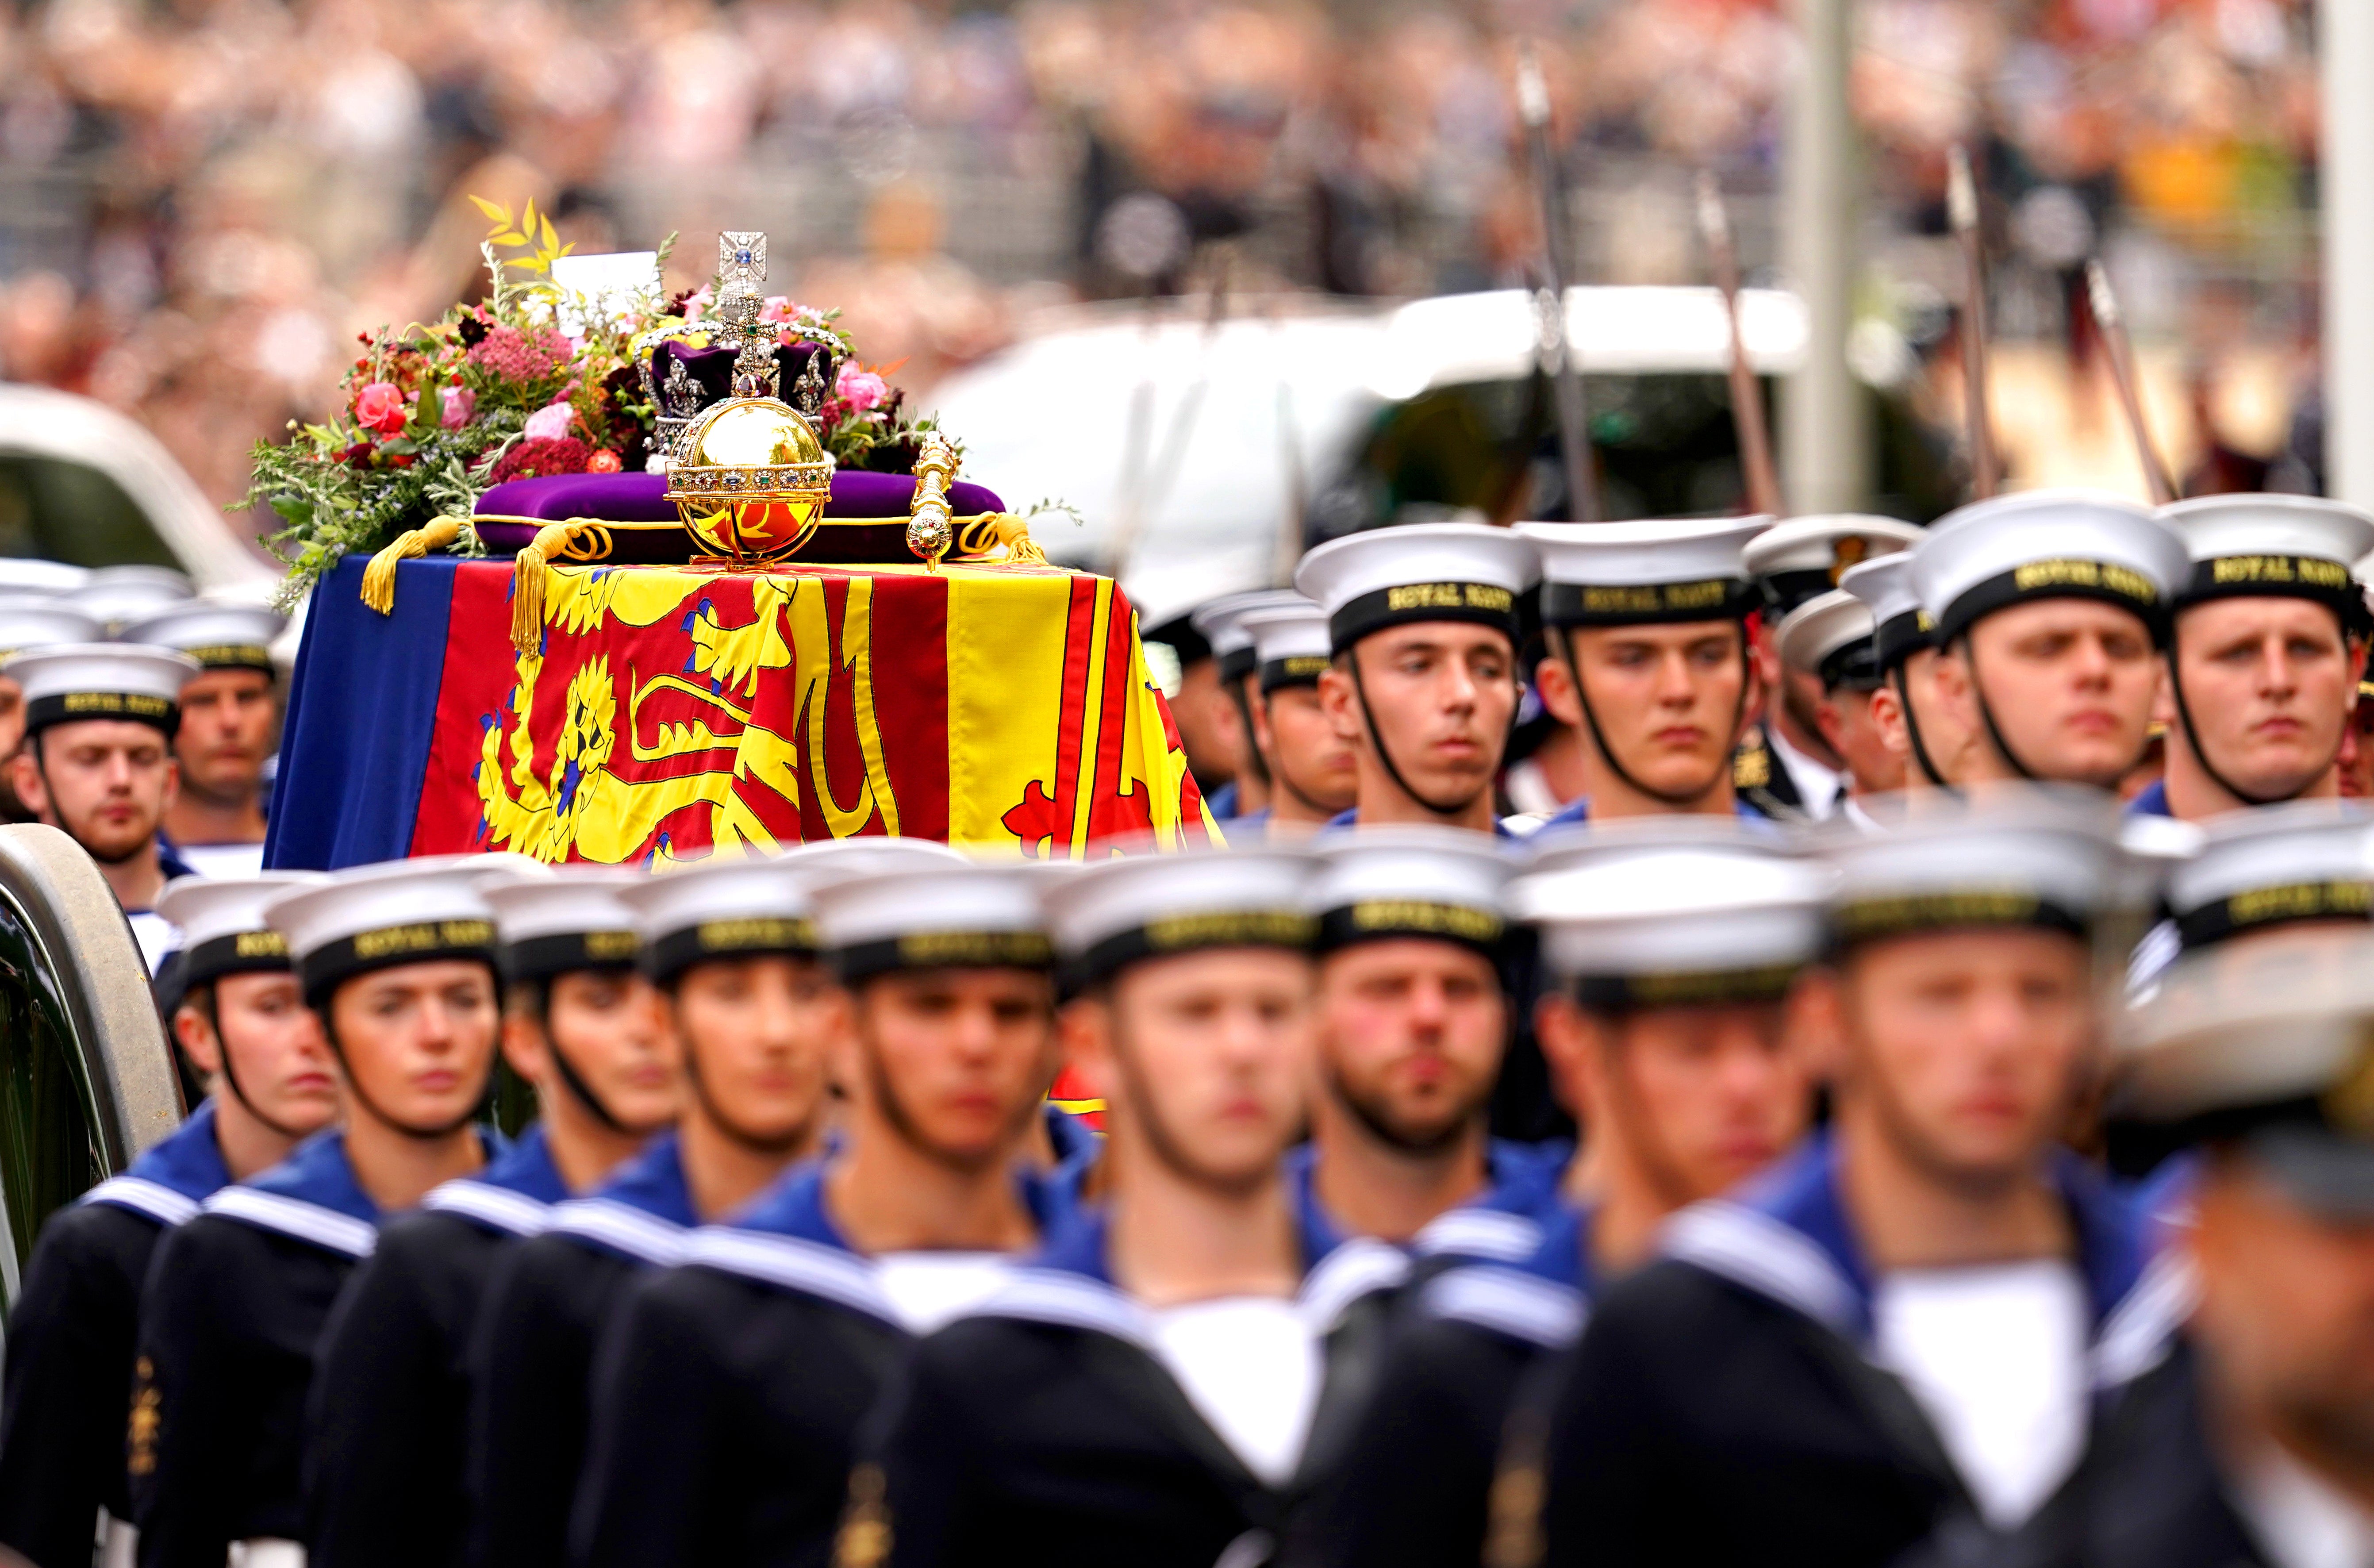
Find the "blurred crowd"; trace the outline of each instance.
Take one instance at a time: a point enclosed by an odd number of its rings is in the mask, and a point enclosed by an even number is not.
[[[806,301],[841,306],[865,356],[918,387],[1005,340],[1036,304],[1189,286],[1217,241],[1240,283],[1393,296],[1520,281],[1538,240],[1514,151],[1510,78],[1517,39],[1542,39],[1592,277],[1686,281],[1698,269],[1681,193],[1691,168],[1713,166],[1740,200],[1751,267],[1773,265],[1771,215],[1793,37],[1779,0],[1498,0],[1322,5],[1263,0],[1025,0],[1014,6],[780,0],[41,0],[0,12],[0,375],[89,393],[144,419],[218,501],[241,492],[249,444],[327,405],[359,330],[431,317],[477,287],[478,195],[549,209],[581,251],[646,248],[680,230],[672,285],[700,281],[716,228],[765,224],[776,237],[776,283]],[[2179,314],[2232,336],[2298,336],[2316,120],[2308,0],[1861,0],[1854,92],[1871,159],[1884,300],[1913,344],[1953,285],[1936,253],[1945,146],[1965,137],[1980,147],[2001,247],[2032,279],[2006,328],[2051,338],[2073,262],[2121,235],[2151,323],[2156,278],[2183,281]]]

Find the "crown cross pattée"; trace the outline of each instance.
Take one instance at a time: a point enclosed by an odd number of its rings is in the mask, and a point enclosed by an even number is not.
[[[722,288],[739,284],[753,290],[767,278],[767,234],[757,231],[724,231],[720,234],[720,281]]]

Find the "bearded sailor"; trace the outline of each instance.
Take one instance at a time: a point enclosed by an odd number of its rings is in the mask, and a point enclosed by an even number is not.
[[[110,1568],[129,1568],[133,1554],[123,1410],[133,1378],[139,1303],[152,1256],[164,1232],[194,1216],[216,1191],[281,1163],[300,1140],[329,1124],[337,1108],[331,1063],[317,1018],[305,1008],[282,937],[264,923],[263,907],[279,894],[319,879],[304,873],[286,873],[237,880],[178,879],[159,899],[159,909],[184,940],[159,1001],[182,1050],[210,1091],[180,1129],[47,1222],[28,1265],[8,1326],[5,1405],[0,1405],[0,1545],[41,1565],[89,1562],[96,1518]]]
[[[482,1169],[494,1149],[475,1123],[493,1065],[498,1020],[493,923],[477,884],[498,864],[486,855],[456,855],[362,867],[276,896],[263,913],[284,940],[339,1071],[341,1124],[253,1180],[221,1189],[159,1246],[142,1305],[129,1463],[142,1568],[218,1568],[235,1542],[251,1568],[302,1564],[301,1478],[308,1457],[303,1421],[318,1348],[336,1294],[374,1246],[384,1217],[413,1207],[440,1184]]]
[[[341,1294],[319,1347],[311,1415],[306,1539],[311,1568],[417,1568],[458,1562],[464,1546],[467,1350],[497,1258],[510,1244],[544,1228],[554,1205],[597,1184],[676,1116],[679,1063],[648,983],[637,973],[634,917],[617,894],[641,874],[580,868],[527,878],[498,874],[483,892],[494,914],[506,995],[501,1047],[513,1070],[536,1090],[540,1119],[483,1171],[432,1189],[418,1212],[392,1219]]]
[[[799,1168],[729,1223],[694,1232],[682,1267],[644,1280],[624,1304],[597,1368],[592,1448],[573,1526],[573,1561],[593,1568],[736,1563],[822,1563],[830,1558],[862,1423],[916,1341],[1002,1286],[1009,1256],[1031,1247],[1062,1204],[1062,1183],[1022,1175],[1024,1146],[1057,1064],[1048,940],[1035,887],[1040,868],[950,866],[857,876],[818,887],[815,899],[818,941],[850,996],[839,1079],[850,1096],[838,1147],[822,1161]]]
[[[1013,1562],[1193,1568],[1266,1562],[1303,1499],[1340,1453],[1360,1352],[1405,1261],[1384,1243],[1337,1240],[1310,1211],[1297,1212],[1281,1159],[1302,1123],[1314,1041],[1305,860],[1297,854],[1265,851],[1120,858],[1050,879],[1050,925],[1073,997],[1060,1017],[1071,1060],[1107,1098],[1111,1199],[1057,1235],[1011,1286],[923,1341],[880,1416],[874,1454],[854,1473],[839,1561],[852,1567]]]

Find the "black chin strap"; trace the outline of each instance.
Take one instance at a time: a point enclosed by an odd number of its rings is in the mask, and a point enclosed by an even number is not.
[[[1394,761],[1378,726],[1365,691],[1358,647],[1355,645],[1350,651],[1347,661],[1365,725],[1376,755],[1394,784],[1409,798],[1426,809],[1444,818],[1457,817],[1492,786],[1489,774],[1478,788],[1461,800],[1448,805],[1426,798],[1407,782]]]
[[[1267,787],[1272,782],[1272,773],[1258,744],[1252,720],[1250,702],[1245,690],[1245,680],[1240,678],[1230,683],[1230,694],[1239,713],[1245,738],[1245,749],[1251,770],[1263,786]]]
[[[733,1142],[749,1151],[769,1156],[779,1155],[804,1141],[814,1119],[785,1137],[770,1138],[754,1135],[735,1123],[708,1092],[698,1067],[698,1053],[687,1043],[684,1057],[685,1076],[708,1119]]]
[[[548,1010],[544,1029],[546,1048],[567,1091],[605,1128],[612,1132],[631,1136],[643,1129],[631,1128],[622,1122],[598,1096],[582,1076],[560,1047],[550,1028]]]
[[[491,1092],[493,1081],[491,1055],[479,1093],[467,1110],[445,1123],[428,1126],[405,1122],[387,1114],[369,1096],[352,1067],[326,1011],[321,1015],[324,1037],[340,1066],[352,1097],[379,1122],[405,1136],[427,1142],[446,1138],[477,1119]]]
[[[2315,782],[2318,775],[2311,775],[2291,790],[2264,795],[2249,792],[2233,784],[2209,758],[2204,737],[2193,719],[2180,678],[2179,647],[2172,625],[2168,634],[2167,652],[2169,682],[2178,713],[2195,760],[2210,782],[2250,807],[2268,806],[2296,800]]]
[[[1892,676],[1899,700],[1911,753],[1922,772],[1933,786],[1950,793],[1958,794],[1957,788],[1947,780],[1934,763],[1924,743],[1912,701],[1910,696],[1905,663],[1900,661],[1893,667]]]
[[[1729,733],[1731,739],[1720,758],[1715,772],[1702,786],[1689,791],[1666,791],[1651,786],[1635,777],[1625,766],[1603,733],[1581,675],[1574,653],[1570,629],[1560,628],[1557,632],[1558,650],[1569,672],[1580,708],[1597,752],[1618,780],[1636,792],[1674,808],[1694,808],[1719,788],[1733,765],[1733,751],[1737,746],[1753,681],[1751,657],[1744,625],[1739,629],[1742,683]]]
[[[204,1012],[215,1034],[222,1078],[230,1093],[247,1114],[275,1135],[294,1141],[307,1136],[301,1131],[283,1125],[263,1112],[239,1082],[233,1064],[233,1053],[222,1020],[219,996],[216,994]]]

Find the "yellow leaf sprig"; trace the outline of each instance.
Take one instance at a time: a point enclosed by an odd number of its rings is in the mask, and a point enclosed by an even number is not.
[[[552,263],[574,251],[574,244],[562,245],[549,216],[537,214],[533,197],[526,203],[515,220],[510,206],[471,195],[468,199],[495,225],[486,238],[490,245],[524,248],[526,254],[511,258],[508,264],[549,278]]]

